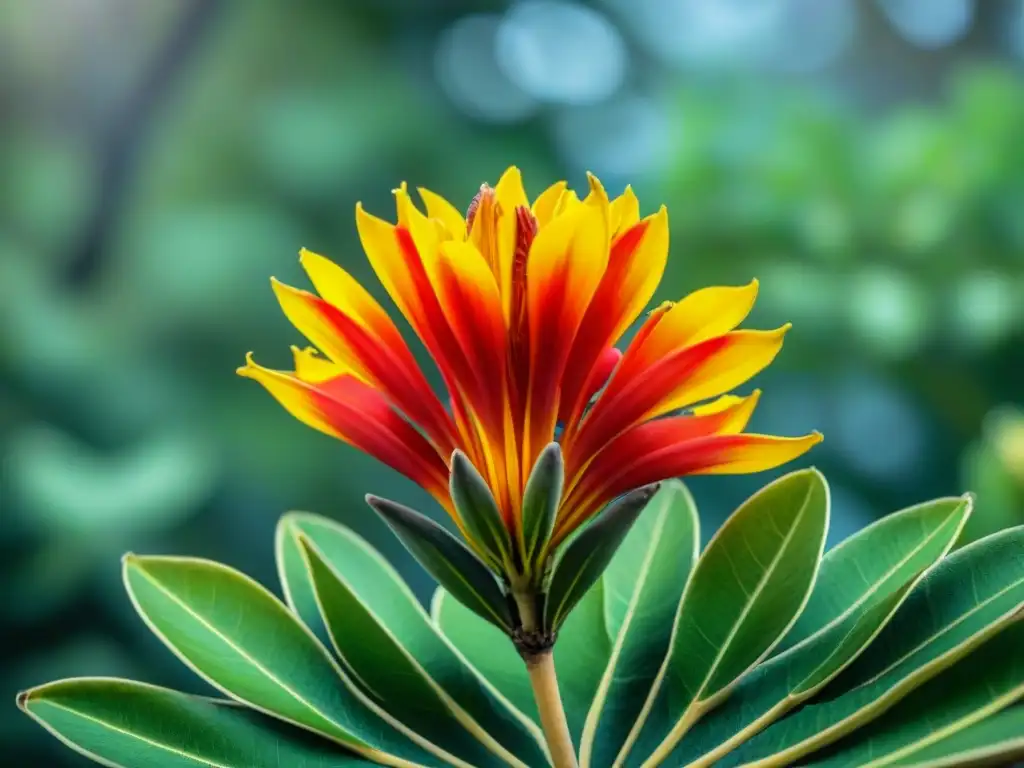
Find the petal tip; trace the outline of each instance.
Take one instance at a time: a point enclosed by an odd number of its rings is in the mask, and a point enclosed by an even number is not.
[[[236,368],[236,375],[246,378],[253,378],[253,371],[258,367],[254,360],[253,352],[250,351],[245,354],[245,364]]]

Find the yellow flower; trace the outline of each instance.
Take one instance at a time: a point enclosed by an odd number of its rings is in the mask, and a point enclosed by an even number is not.
[[[358,232],[373,269],[436,363],[448,392],[448,406],[435,394],[388,314],[348,272],[323,257],[303,250],[300,258],[318,295],[272,281],[284,314],[316,348],[295,351],[295,372],[271,371],[248,360],[238,373],[257,380],[297,418],[376,457],[425,487],[462,526],[447,489],[452,452],[461,449],[488,483],[513,539],[519,530],[524,485],[540,452],[558,436],[565,463],[565,482],[551,546],[555,546],[612,499],[628,490],[670,477],[693,474],[758,472],[791,461],[821,440],[819,434],[788,438],[743,433],[760,393],[741,398],[726,394],[766,367],[779,352],[787,326],[771,331],[735,330],[752,308],[758,285],[707,288],[652,310],[624,352],[614,346],[652,298],[668,256],[669,230],[666,208],[641,219],[638,200],[630,189],[611,202],[596,177],[583,201],[561,181],[529,203],[517,168],[507,170],[494,189],[484,184],[464,216],[441,196],[420,189],[425,213],[418,209],[403,186],[396,191],[397,225],[356,209]]]

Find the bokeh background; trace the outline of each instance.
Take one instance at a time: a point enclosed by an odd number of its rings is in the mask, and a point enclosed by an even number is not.
[[[278,311],[266,278],[304,284],[296,257],[300,245],[328,254],[377,289],[354,234],[353,204],[390,217],[390,190],[402,180],[434,189],[465,206],[479,184],[517,163],[533,194],[560,177],[580,186],[591,169],[615,192],[632,182],[647,212],[669,205],[673,256],[657,299],[674,298],[705,284],[762,281],[752,325],[796,324],[776,365],[757,382],[767,391],[753,428],[787,435],[819,428],[827,439],[808,459],[827,471],[834,493],[832,543],[883,514],[930,497],[973,489],[979,497],[970,535],[1024,520],[1024,4],[1021,0],[603,0],[589,5],[575,0],[303,0],[296,2],[206,0],[7,0],[0,9],[0,674],[0,741],[11,766],[83,764],[13,709],[14,690],[71,673],[126,675],[196,691],[201,685],[147,633],[122,594],[118,557],[126,550],[216,557],[273,585],[272,530],[280,512],[299,508],[331,515],[357,528],[398,563],[422,596],[429,585],[360,501],[370,489],[437,513],[419,489],[355,451],[302,427],[233,370],[250,348],[269,364],[287,364],[289,344],[301,341]],[[706,479],[692,483],[709,529],[767,477]]]

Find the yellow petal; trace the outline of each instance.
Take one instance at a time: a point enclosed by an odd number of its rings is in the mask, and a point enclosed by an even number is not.
[[[639,202],[631,187],[627,186],[622,194],[610,203],[610,232],[613,239],[640,221]]]
[[[609,199],[606,191],[598,178],[588,171],[587,176],[589,188],[589,192],[583,203],[587,205],[593,206],[600,212],[607,223],[609,220]]]
[[[301,249],[300,254],[300,262],[320,296],[326,301],[365,327],[379,334],[392,325],[385,311],[366,289],[354,278],[337,264],[326,258],[307,249]]]
[[[554,210],[553,217],[556,218],[569,212],[582,204],[575,191],[571,189],[566,189],[564,193],[560,197]]]
[[[459,210],[443,197],[429,190],[422,188],[418,188],[419,195],[423,201],[428,216],[441,222],[451,239],[461,240],[466,238],[466,222]]]
[[[694,345],[711,338],[722,335],[736,328],[747,316],[752,308],[757,295],[758,282],[754,279],[750,284],[740,287],[711,287],[702,289],[690,294],[675,304],[666,312],[645,340],[640,353],[645,360],[653,361],[681,348]]]
[[[683,381],[645,417],[651,418],[716,397],[741,385],[768,366],[781,350],[784,336],[791,326],[787,325],[772,331],[760,331],[746,330],[733,332],[727,335],[728,343],[713,354],[708,355]]]
[[[238,368],[236,374],[257,381],[295,418],[306,425],[339,439],[346,439],[328,424],[316,407],[311,388],[289,373],[268,369],[255,363],[252,353],[247,353],[245,366]]]
[[[366,212],[360,203],[356,207],[357,230],[364,250],[378,278],[401,312],[418,331],[422,323],[422,309],[420,305],[406,258],[401,249],[395,225],[381,219]]]
[[[698,417],[711,415],[727,411],[731,411],[728,419],[716,430],[720,434],[739,434],[746,428],[760,398],[761,390],[755,390],[751,395],[744,397],[733,395],[724,395],[712,401],[693,407],[692,412],[693,416]]]
[[[617,340],[635,320],[650,300],[662,278],[667,262],[669,250],[669,226],[667,210],[663,205],[659,212],[647,218],[647,227],[640,242],[629,256],[629,262],[621,283],[620,289],[624,302],[625,308],[612,336],[613,340]]]
[[[797,458],[822,441],[822,435],[817,432],[805,436],[792,438],[752,434],[744,434],[740,443],[724,452],[719,460],[713,465],[693,473],[696,474],[751,474],[772,469]]]
[[[502,210],[502,214],[514,216],[515,208],[520,207],[529,208],[529,203],[524,188],[520,170],[514,166],[510,166],[502,175],[494,189],[496,199]]]
[[[554,216],[555,210],[562,196],[566,192],[567,184],[565,181],[559,181],[549,187],[537,197],[532,207],[532,212],[538,223],[538,227],[542,227],[549,223]]]
[[[315,348],[311,347],[301,348],[292,345],[291,350],[293,354],[296,377],[305,383],[315,384],[335,378],[349,371],[345,367],[320,356]]]

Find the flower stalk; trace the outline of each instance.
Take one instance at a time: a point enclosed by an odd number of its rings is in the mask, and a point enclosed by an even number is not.
[[[577,768],[578,765],[559,691],[552,650],[548,649],[537,654],[525,658],[527,668],[546,741],[550,750],[554,768]]]

